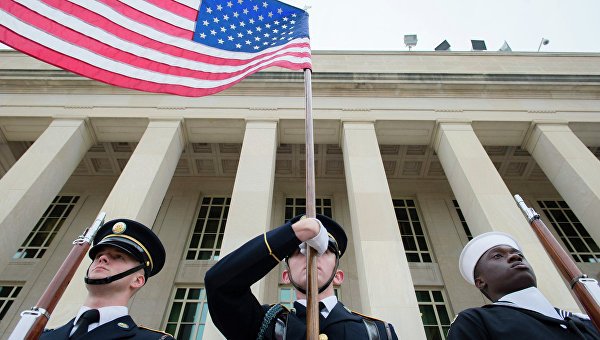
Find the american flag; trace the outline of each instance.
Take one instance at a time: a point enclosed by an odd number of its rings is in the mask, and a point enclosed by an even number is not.
[[[83,76],[117,86],[149,92],[169,93],[186,96],[205,96],[227,89],[247,76],[267,67],[277,66],[295,70],[311,68],[311,55],[308,30],[308,15],[305,11],[275,0],[0,0],[0,42],[24,53],[56,66]]]

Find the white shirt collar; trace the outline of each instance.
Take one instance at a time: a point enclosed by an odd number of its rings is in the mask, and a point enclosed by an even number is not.
[[[88,332],[104,324],[126,315],[128,315],[128,308],[125,306],[108,306],[104,307],[98,308],[100,318],[98,323],[93,323],[88,326]],[[92,308],[86,306],[82,306],[79,311],[74,321],[74,325],[76,325],[79,319],[83,313]],[[77,328],[77,326],[74,326],[71,332],[71,336]]]
[[[325,306],[320,312],[323,317],[326,318],[333,309],[337,303],[338,301],[336,296],[332,295],[321,300],[320,302],[323,302]],[[296,301],[306,307],[306,299],[300,299]]]
[[[493,304],[508,305],[534,311],[549,317],[561,320],[564,320],[556,310],[540,291],[535,287],[530,287],[525,289],[508,294],[499,299],[499,301]]]

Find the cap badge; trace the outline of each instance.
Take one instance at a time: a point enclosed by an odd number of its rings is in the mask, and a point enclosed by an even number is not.
[[[122,328],[127,329],[129,328],[129,325],[125,323],[121,322],[117,324],[118,326]]]
[[[325,334],[321,333],[320,335],[319,333],[319,340],[328,340],[328,336]]]
[[[118,234],[122,234],[126,229],[126,224],[123,222],[119,222],[115,224],[114,224],[112,228],[113,233]]]

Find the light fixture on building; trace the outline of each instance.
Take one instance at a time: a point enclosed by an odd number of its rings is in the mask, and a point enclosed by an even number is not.
[[[471,40],[472,47],[472,51],[483,51],[487,50],[486,45],[484,40]]]
[[[417,35],[415,34],[411,35],[404,35],[404,42],[405,44],[409,49],[410,52],[411,48],[417,45]]]
[[[441,43],[436,47],[435,46],[435,51],[449,51],[451,45],[446,41],[448,40],[445,40]]]
[[[506,41],[504,41],[503,45],[500,47],[499,51],[502,52],[512,52],[512,50]]]
[[[540,50],[542,45],[548,45],[550,41],[548,40],[550,39],[542,38],[538,47],[538,53]]]

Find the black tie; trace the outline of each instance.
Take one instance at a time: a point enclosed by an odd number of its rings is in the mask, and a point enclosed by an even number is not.
[[[323,311],[326,307],[324,303],[321,301],[319,303],[319,311]]]
[[[90,309],[82,314],[77,323],[78,327],[70,338],[74,340],[80,337],[88,332],[88,328],[90,324],[95,323],[99,321],[99,311],[96,309]]]

